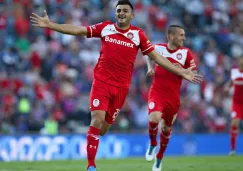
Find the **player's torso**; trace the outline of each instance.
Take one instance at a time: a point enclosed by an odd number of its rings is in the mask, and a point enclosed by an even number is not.
[[[134,63],[136,58],[140,43],[139,30],[131,26],[127,31],[118,30],[115,26],[115,24],[108,24],[102,29],[101,34],[101,39],[102,43],[101,46],[100,56],[97,66],[96,64],[95,72],[96,78],[98,77],[102,79],[106,79],[105,81],[118,86],[129,86],[133,70]]]
[[[118,31],[114,24],[108,24],[108,25],[104,27],[101,33],[101,39],[102,43],[101,52],[101,60],[106,60],[119,62],[119,65],[126,65],[130,63],[134,63],[139,47],[140,41],[139,35],[139,31],[138,29],[134,29],[132,28],[127,31],[124,32]]]
[[[156,64],[155,69],[155,74],[153,79],[152,88],[153,90],[153,88],[166,94],[171,95],[176,95],[179,97],[181,82],[182,82],[182,78],[179,76],[161,67]],[[155,49],[160,55],[165,57],[171,62],[175,65],[179,65],[184,68],[185,68],[185,65],[187,57],[187,51],[189,51],[185,48],[181,48],[175,51],[171,51],[168,49],[166,44],[158,44],[160,45],[155,45]]]
[[[239,68],[235,68],[231,70],[231,79],[233,83],[234,89],[233,99],[233,103],[238,103],[243,104],[243,71],[239,71],[241,70]]]

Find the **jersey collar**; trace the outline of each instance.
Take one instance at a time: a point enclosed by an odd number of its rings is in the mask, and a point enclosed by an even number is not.
[[[116,22],[114,25],[117,31],[122,32],[120,33],[125,33],[129,31],[131,27],[131,24],[128,29],[124,30],[123,29],[119,29],[116,24]]]
[[[168,44],[166,44],[166,48],[169,53],[173,53],[177,51],[179,48],[180,50],[180,47],[174,50],[172,50],[168,48]]]

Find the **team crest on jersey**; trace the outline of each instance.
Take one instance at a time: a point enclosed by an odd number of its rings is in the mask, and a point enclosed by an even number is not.
[[[97,99],[94,99],[93,101],[93,105],[94,107],[98,107],[100,103],[101,102]]]
[[[182,58],[182,54],[180,53],[179,52],[176,56],[178,60],[181,60]]]
[[[149,109],[153,109],[155,107],[155,103],[154,102],[150,102],[149,105]]]
[[[127,34],[127,38],[129,39],[133,39],[134,38],[134,34],[130,32]]]

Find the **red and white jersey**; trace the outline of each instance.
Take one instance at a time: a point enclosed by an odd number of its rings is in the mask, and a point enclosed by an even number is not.
[[[234,68],[232,69],[231,70],[231,78],[234,88],[233,99],[233,103],[238,104],[243,104],[243,69],[242,71],[238,68]]]
[[[152,92],[154,90],[158,92],[164,97],[169,100],[171,99],[171,100],[175,102],[180,103],[180,89],[182,81],[183,78],[169,71],[168,71],[156,64],[155,68],[155,72],[152,83],[151,88]],[[181,47],[175,50],[169,50],[167,44],[156,44],[155,46],[155,50],[161,55],[165,57],[172,63],[175,65],[179,65],[184,68],[188,68],[193,65],[195,65],[195,62],[192,53],[189,48]]]
[[[134,63],[139,49],[140,48],[144,56],[154,50],[154,48],[151,43],[146,36],[143,30],[139,28],[130,25],[130,27],[126,30],[122,30],[117,28],[116,24],[109,21],[106,21],[92,26],[88,26],[87,29],[88,32],[87,37],[89,38],[93,37],[97,37],[101,38],[101,45],[100,56],[97,64],[94,70],[94,78],[108,83],[116,86],[123,87],[128,87],[131,81]]]

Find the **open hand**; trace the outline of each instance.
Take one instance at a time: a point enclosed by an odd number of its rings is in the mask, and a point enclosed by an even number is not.
[[[46,10],[44,10],[44,17],[41,17],[35,13],[32,13],[31,17],[30,15],[31,22],[33,26],[38,27],[44,28],[49,26],[50,25],[50,21],[48,16],[46,12]]]
[[[191,82],[196,84],[197,83],[201,83],[203,79],[203,76],[199,75],[200,74],[195,73],[192,71],[195,67],[196,66],[192,66],[182,71],[182,77],[187,80]]]

